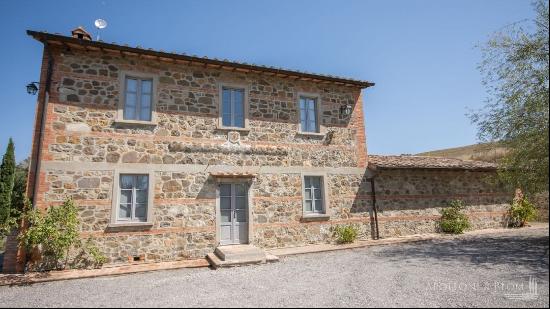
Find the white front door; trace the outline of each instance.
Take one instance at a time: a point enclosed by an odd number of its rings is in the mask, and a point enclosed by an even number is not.
[[[219,186],[219,196],[221,221],[220,232],[220,241],[221,245],[241,244],[248,244],[248,186],[244,183],[221,183]]]

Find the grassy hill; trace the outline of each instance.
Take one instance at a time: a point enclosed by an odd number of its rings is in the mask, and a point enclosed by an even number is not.
[[[506,151],[504,147],[496,143],[483,143],[479,144],[471,145],[461,147],[451,148],[426,152],[417,154],[423,156],[435,156],[453,158],[461,159],[466,160],[476,160],[490,162],[495,162],[502,158]]]

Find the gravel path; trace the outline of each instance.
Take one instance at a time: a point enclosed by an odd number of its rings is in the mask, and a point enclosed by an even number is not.
[[[382,246],[343,251],[288,257],[278,263],[213,271],[206,269],[187,269],[146,273],[122,276],[54,282],[26,286],[0,287],[0,307],[69,307],[109,307],[269,307],[372,307],[439,306],[462,307],[466,306],[485,307],[549,307],[548,283],[549,279],[548,228],[542,228],[432,241],[423,243]],[[532,293],[531,300],[514,300],[505,294],[523,294],[529,297],[529,277],[537,281],[537,294]]]

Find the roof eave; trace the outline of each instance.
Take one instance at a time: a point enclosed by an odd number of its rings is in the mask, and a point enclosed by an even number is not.
[[[484,172],[495,171],[499,168],[495,167],[476,168],[460,167],[427,167],[417,166],[419,167],[411,166],[398,166],[400,167],[392,166],[385,166],[369,165],[369,168],[375,170],[405,170],[409,169],[426,170],[430,170],[453,171],[471,171]]]
[[[141,48],[137,47],[124,46],[100,41],[91,41],[78,39],[57,34],[27,30],[27,34],[37,40],[43,43],[50,41],[58,41],[61,43],[69,43],[98,48],[101,50],[105,49],[112,50],[117,50],[121,52],[135,53],[144,55],[155,56],[159,58],[165,58],[178,59],[191,62],[202,63],[221,67],[223,66],[252,71],[267,72],[277,75],[296,76],[296,77],[330,82],[338,84],[364,88],[373,87],[375,83],[364,81],[341,78],[296,71],[279,68],[259,66],[244,63],[240,63],[216,59],[204,58],[199,57]]]

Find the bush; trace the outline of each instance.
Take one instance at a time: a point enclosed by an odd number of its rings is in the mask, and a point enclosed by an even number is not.
[[[107,260],[89,240],[83,246],[80,236],[78,227],[80,223],[78,217],[78,210],[72,199],[67,199],[61,206],[49,207],[45,214],[35,209],[29,209],[24,215],[24,219],[29,223],[29,228],[20,235],[20,240],[32,255],[31,261],[37,265],[30,265],[37,270],[63,269],[67,267],[71,264],[81,267],[91,263],[83,263],[89,257],[96,262],[92,263],[96,266],[103,263]],[[73,260],[69,261],[71,249],[80,249],[80,252]]]
[[[441,230],[445,233],[454,234],[461,234],[470,227],[469,219],[468,219],[467,215],[463,213],[465,206],[463,202],[459,200],[456,200],[449,203],[449,207],[442,210],[441,211],[442,216],[440,222],[440,226]]]
[[[536,219],[537,212],[535,206],[531,203],[525,198],[521,197],[522,198],[516,198],[512,203],[508,211],[509,222],[509,226],[514,227],[523,227],[530,221]]]
[[[337,242],[341,244],[353,243],[356,239],[358,235],[358,231],[356,227],[351,225],[347,225],[349,226],[338,226],[334,229],[335,235],[337,239]]]

